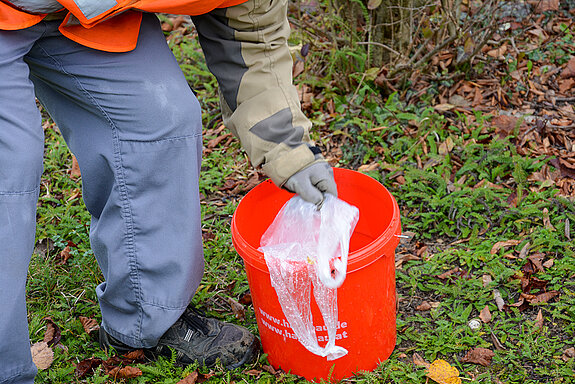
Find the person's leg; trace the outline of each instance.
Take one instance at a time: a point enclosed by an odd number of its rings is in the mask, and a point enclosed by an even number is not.
[[[36,370],[31,358],[25,298],[25,291],[27,272],[34,245],[36,214],[36,207],[42,170],[43,140],[44,140],[40,114],[35,102],[33,86],[29,79],[29,70],[23,59],[43,30],[37,27],[32,27],[22,31],[0,31],[0,305],[0,383],[33,383]]]
[[[105,331],[119,341],[133,347],[151,348],[185,310],[199,284],[203,271],[203,261],[198,183],[202,147],[200,108],[165,40],[155,16],[145,14],[138,45],[134,51],[119,54],[92,50],[64,38],[57,30],[57,23],[47,22],[48,33],[36,43],[26,60],[30,66],[37,96],[58,125],[73,153],[77,156],[82,174],[84,200],[92,216],[91,231],[91,245],[106,279],[97,289]]]

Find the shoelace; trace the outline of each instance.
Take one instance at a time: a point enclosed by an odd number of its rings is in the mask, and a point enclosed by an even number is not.
[[[192,329],[197,330],[201,332],[205,335],[209,334],[209,330],[206,324],[205,313],[199,310],[194,307],[188,307],[180,319],[181,319]]]

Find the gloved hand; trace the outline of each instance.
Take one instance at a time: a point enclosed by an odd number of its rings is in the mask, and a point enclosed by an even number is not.
[[[291,192],[298,194],[304,200],[312,203],[320,208],[324,200],[324,193],[329,193],[337,197],[337,186],[335,182],[331,166],[326,162],[317,162],[308,167],[301,170],[292,176],[285,182],[284,187]]]

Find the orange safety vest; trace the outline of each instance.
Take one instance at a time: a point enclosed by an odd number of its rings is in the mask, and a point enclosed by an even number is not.
[[[243,3],[248,0],[124,0],[114,1],[115,5],[109,8],[103,6],[95,15],[93,10],[87,15],[83,12],[80,0],[58,0],[66,9],[67,13],[59,28],[63,35],[76,42],[95,49],[111,52],[126,52],[135,48],[137,41],[142,15],[140,11],[163,13],[193,15],[199,15],[207,13],[216,8],[224,8]],[[0,30],[18,30],[32,26],[44,19],[46,15],[28,14],[0,1]]]

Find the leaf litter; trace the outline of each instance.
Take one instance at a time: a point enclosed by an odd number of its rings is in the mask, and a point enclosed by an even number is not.
[[[97,358],[91,358],[85,359],[76,364],[75,372],[75,376],[80,379],[85,378],[93,374],[97,368],[102,367],[104,374],[111,376],[114,379],[120,379],[135,378],[140,376],[144,373],[139,368],[132,366],[132,364],[145,362],[145,356],[143,350],[139,349],[120,356],[113,356],[105,360]]]
[[[480,347],[477,347],[467,352],[465,356],[460,360],[463,362],[476,364],[481,365],[486,367],[490,365],[493,357],[495,356],[494,352],[489,349],[484,348]]]

